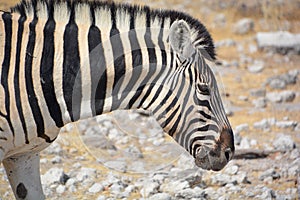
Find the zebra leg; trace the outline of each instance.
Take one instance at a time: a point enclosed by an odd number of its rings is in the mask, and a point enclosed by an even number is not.
[[[30,152],[30,153],[23,154],[18,156],[11,157],[3,160],[3,164],[7,174],[8,178],[16,199],[31,199],[38,200],[45,199],[42,188],[40,176],[40,170],[39,168],[40,164],[40,160],[39,153],[34,153]]]

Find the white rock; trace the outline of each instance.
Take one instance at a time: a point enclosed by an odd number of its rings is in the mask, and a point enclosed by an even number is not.
[[[81,182],[87,179],[95,178],[97,174],[96,171],[96,169],[90,168],[81,168],[77,175],[76,176],[77,181]]]
[[[170,195],[166,193],[159,193],[155,194],[152,196],[147,199],[149,200],[171,200],[172,199],[171,195]]]
[[[104,188],[102,184],[98,183],[94,183],[88,190],[88,192],[93,193],[97,193],[101,191],[103,191]]]
[[[144,197],[148,197],[153,194],[157,193],[159,186],[159,184],[157,182],[149,181],[145,183],[143,188],[140,190],[140,194]]]
[[[278,136],[273,143],[274,148],[282,151],[287,151],[291,150],[295,148],[295,143],[291,136],[290,135],[286,135],[282,134]]]
[[[256,38],[259,48],[278,48],[295,49],[299,49],[300,47],[300,34],[293,34],[289,32],[283,31],[279,31],[281,32],[259,32],[256,34]]]
[[[246,123],[242,124],[241,124],[235,127],[235,132],[239,132],[238,133],[245,131],[248,131],[249,129],[249,125]]]
[[[254,63],[248,66],[248,71],[252,73],[259,73],[263,71],[264,67],[264,62],[262,61],[255,61]]]
[[[61,181],[65,175],[64,170],[60,168],[55,167],[50,169],[45,173],[45,174],[41,176],[41,181],[43,185],[50,185],[56,183],[61,183]]]
[[[63,185],[59,185],[56,189],[56,192],[59,194],[61,194],[65,192],[66,188],[67,187]]]
[[[240,20],[234,25],[233,30],[233,32],[237,34],[246,34],[253,30],[254,26],[254,22],[253,20],[248,18],[245,18]]]

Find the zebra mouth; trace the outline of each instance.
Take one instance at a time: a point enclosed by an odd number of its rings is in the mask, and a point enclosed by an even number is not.
[[[217,149],[210,149],[209,147],[203,146],[202,146],[200,150],[196,155],[195,160],[195,164],[199,167],[203,169],[208,170],[219,171],[224,168],[230,159],[226,156],[227,152],[226,154],[227,151],[223,153],[223,152]]]

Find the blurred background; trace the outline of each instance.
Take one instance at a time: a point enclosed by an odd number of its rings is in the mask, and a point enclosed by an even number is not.
[[[172,9],[185,12],[200,20],[208,29],[215,43],[218,65],[212,67],[215,72],[229,119],[235,132],[235,140],[238,156],[219,172],[209,172],[196,168],[192,158],[159,129],[154,119],[138,111],[119,111],[70,125],[64,128],[56,142],[42,153],[41,171],[44,190],[48,199],[160,199],[164,200],[185,199],[300,199],[300,175],[300,86],[299,82],[300,66],[300,0],[256,0],[252,1],[242,0],[210,0],[177,0],[149,1],[133,0],[131,1],[116,1],[146,5],[158,9]],[[0,165],[0,199],[14,199],[4,171]],[[19,1],[14,0],[8,1],[0,0],[0,10],[7,10]]]

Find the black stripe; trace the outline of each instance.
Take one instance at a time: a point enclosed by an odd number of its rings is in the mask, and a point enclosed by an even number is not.
[[[185,112],[183,116],[184,116],[182,122],[181,121],[182,126],[181,124],[179,131],[176,132],[176,138],[175,140],[179,142],[179,145],[180,143],[183,147],[183,143],[180,141],[179,140],[180,136],[186,136],[183,134],[186,134],[186,131],[189,127],[190,124],[187,126],[184,125],[187,123],[186,120],[189,114],[193,111],[194,107],[195,106],[191,105],[190,106]],[[178,123],[177,126],[173,128],[171,134],[172,132],[172,136],[174,134],[178,126]],[[186,130],[183,130],[186,126],[187,127]]]
[[[102,46],[101,32],[98,27],[95,26],[95,16],[94,9],[91,8],[92,20],[92,25],[89,30],[88,36],[89,54],[91,78],[91,105],[93,116],[102,114],[103,112],[104,103],[106,92],[107,77],[106,72],[106,65],[105,61],[103,45]]]
[[[162,128],[163,128],[167,127],[169,123],[170,123],[177,113],[180,107],[180,105],[178,105],[178,106],[166,120],[161,124]]]
[[[38,104],[38,100],[35,93],[33,83],[32,73],[34,73],[32,69],[32,64],[34,56],[34,51],[36,39],[36,34],[35,30],[36,26],[38,20],[36,14],[36,9],[35,11],[35,15],[33,20],[30,24],[29,27],[30,29],[29,38],[26,51],[25,66],[25,72],[26,88],[28,96],[28,99],[32,112],[37,128],[38,137],[45,139],[45,141],[49,143],[52,142],[48,136],[45,133],[44,123],[42,114]]]
[[[70,20],[65,28],[64,37],[63,35],[64,42],[64,46],[63,75],[62,80],[63,78],[63,90],[65,102],[72,121],[77,121],[80,117],[80,110],[82,97],[81,84],[82,80],[80,68],[79,43],[78,45],[78,27],[75,22],[74,18],[75,18],[74,8],[72,4],[71,11]]]
[[[212,130],[216,132],[217,134],[219,131],[219,129],[216,125],[212,124],[208,124],[204,126],[196,129],[198,130],[196,131],[204,132],[210,130]]]
[[[202,107],[206,107],[209,111],[212,111],[210,103],[208,100],[203,100],[197,99],[196,104],[197,105]]]
[[[150,85],[148,88],[148,89],[140,102],[140,105],[139,103],[138,108],[142,107],[143,103],[147,100],[145,99],[148,99],[149,95],[150,95],[154,85]]]
[[[151,107],[151,106],[158,98],[160,93],[161,93],[163,86],[160,85],[158,89],[156,91],[154,96],[151,100],[151,101],[148,105],[148,106],[144,108],[147,110]],[[156,84],[151,84],[151,87],[154,87],[155,85]]]
[[[167,101],[168,101],[171,96],[172,98],[172,91],[169,90],[167,94],[163,97],[162,97],[163,99],[161,101],[156,107],[153,111],[153,113],[157,113],[163,105],[165,105]],[[158,118],[158,120],[162,118],[167,114],[170,109],[176,105],[177,100],[176,100],[177,98],[175,97],[172,102],[166,109],[167,110],[162,111],[164,112],[159,115],[161,116],[158,116],[157,120]]]
[[[41,83],[42,88],[44,96],[50,115],[54,121],[57,127],[61,127],[63,126],[62,113],[58,102],[55,94],[55,90],[53,78],[54,56],[55,49],[54,44],[54,33],[56,26],[56,24],[54,20],[51,15],[50,15],[48,20],[45,25],[44,30],[44,43],[41,61],[40,71]],[[51,10],[54,8],[50,9]]]
[[[10,13],[4,13],[2,14],[2,18],[4,23],[5,29],[5,46],[4,57],[2,65],[1,79],[1,83],[4,90],[5,96],[5,106],[7,115],[5,116],[3,115],[6,119],[8,123],[13,136],[15,135],[14,129],[11,122],[10,115],[10,96],[8,86],[8,78],[9,68],[11,57],[11,52],[12,32],[12,18]]]
[[[19,78],[20,64],[20,57],[22,45],[22,37],[24,29],[24,23],[26,20],[26,15],[25,17],[24,15],[20,17],[18,21],[18,30],[17,39],[16,58],[15,68],[14,81],[15,95],[16,101],[16,105],[20,119],[25,136],[25,143],[27,144],[29,143],[28,138],[28,134],[26,126],[26,124],[24,116],[21,102]]]
[[[137,90],[134,95],[130,100],[127,108],[130,109],[131,109],[134,104],[138,99],[142,92],[145,87],[146,86],[140,86]]]
[[[213,117],[213,116],[207,114],[203,111],[202,110],[198,112],[205,118],[208,119],[215,120]]]
[[[115,4],[112,4],[111,9],[111,15],[112,25],[110,33],[110,40],[112,47],[113,52],[114,72],[114,78],[112,94],[112,99],[113,97],[111,111],[116,110],[120,106],[122,99],[118,99],[118,95],[120,94],[120,88],[122,85],[126,71],[125,66],[125,59],[124,50],[121,39],[119,30],[117,29],[116,22],[116,9]]]

